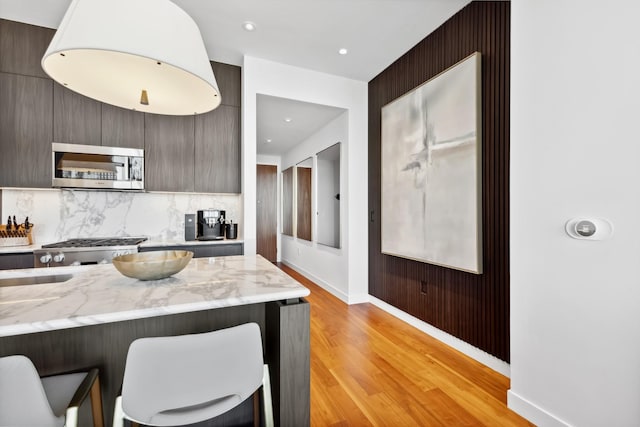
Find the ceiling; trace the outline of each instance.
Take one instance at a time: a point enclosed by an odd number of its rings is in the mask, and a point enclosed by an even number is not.
[[[468,3],[471,0],[222,0],[214,1],[192,0],[173,0],[192,16],[200,29],[211,60],[240,66],[244,55],[260,58],[367,82],[374,77]],[[71,0],[0,0],[0,17],[56,29]],[[271,139],[276,140],[276,123],[269,128],[258,129],[258,134],[274,133]],[[267,123],[259,118],[265,114],[281,116],[285,113],[267,112],[258,108],[258,122]],[[243,29],[242,24],[247,21],[255,23],[256,29],[251,33]],[[307,136],[318,130],[316,121],[306,118],[314,129],[308,131]],[[285,138],[288,127],[281,126],[279,139]],[[340,47],[349,50],[345,56],[338,53]],[[290,108],[283,102],[276,102],[283,109]],[[314,114],[318,111],[310,106],[307,110]],[[259,153],[263,144],[258,143]]]
[[[257,95],[257,148],[258,154],[273,155],[279,155],[288,151],[294,146],[301,142],[347,110],[339,108],[264,95]]]

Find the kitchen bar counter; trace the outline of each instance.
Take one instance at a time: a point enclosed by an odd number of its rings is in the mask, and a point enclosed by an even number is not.
[[[76,267],[60,267],[41,269],[5,270],[0,279],[42,275],[73,275],[65,282],[0,287],[0,336],[15,335],[169,314],[304,297],[309,294],[308,290],[259,255],[192,259],[185,269],[170,278],[153,281],[141,281],[123,276],[110,264]]]
[[[111,264],[90,266],[8,270],[0,272],[0,281],[4,279],[66,274],[73,276],[64,282],[0,287],[0,355],[23,354],[31,358],[42,376],[72,370],[99,367],[103,393],[103,403],[106,426],[111,424],[113,403],[121,385],[127,351],[131,342],[139,337],[175,335],[206,332],[249,322],[256,322],[262,331],[265,361],[270,367],[276,425],[289,426],[308,426],[310,422],[309,401],[309,305],[302,297],[309,295],[309,290],[258,255],[193,259],[183,271],[167,279],[144,282],[122,276]],[[239,420],[251,420],[252,402],[244,403],[219,425],[237,424]],[[80,416],[88,419],[88,410]]]

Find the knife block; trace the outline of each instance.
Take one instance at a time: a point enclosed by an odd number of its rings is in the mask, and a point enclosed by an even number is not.
[[[17,229],[12,228],[8,231],[6,225],[0,225],[0,247],[19,246],[27,246],[33,244],[33,236],[32,232],[33,228],[33,224],[28,230],[21,226]]]

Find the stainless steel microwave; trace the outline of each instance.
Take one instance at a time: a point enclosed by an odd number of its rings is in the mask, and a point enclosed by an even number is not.
[[[136,190],[144,190],[144,150],[140,149],[59,143],[53,142],[52,147],[52,187],[95,189]]]

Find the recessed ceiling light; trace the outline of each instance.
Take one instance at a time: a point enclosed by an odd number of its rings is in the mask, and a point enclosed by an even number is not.
[[[349,51],[345,48],[340,48],[338,51],[339,54],[342,55],[346,55],[348,52]]]
[[[292,121],[292,119],[288,117],[287,117],[283,119],[285,120],[284,121],[288,123]]]
[[[242,25],[242,26],[245,30],[250,32],[255,30],[256,28],[256,24],[250,21],[245,21]]]

